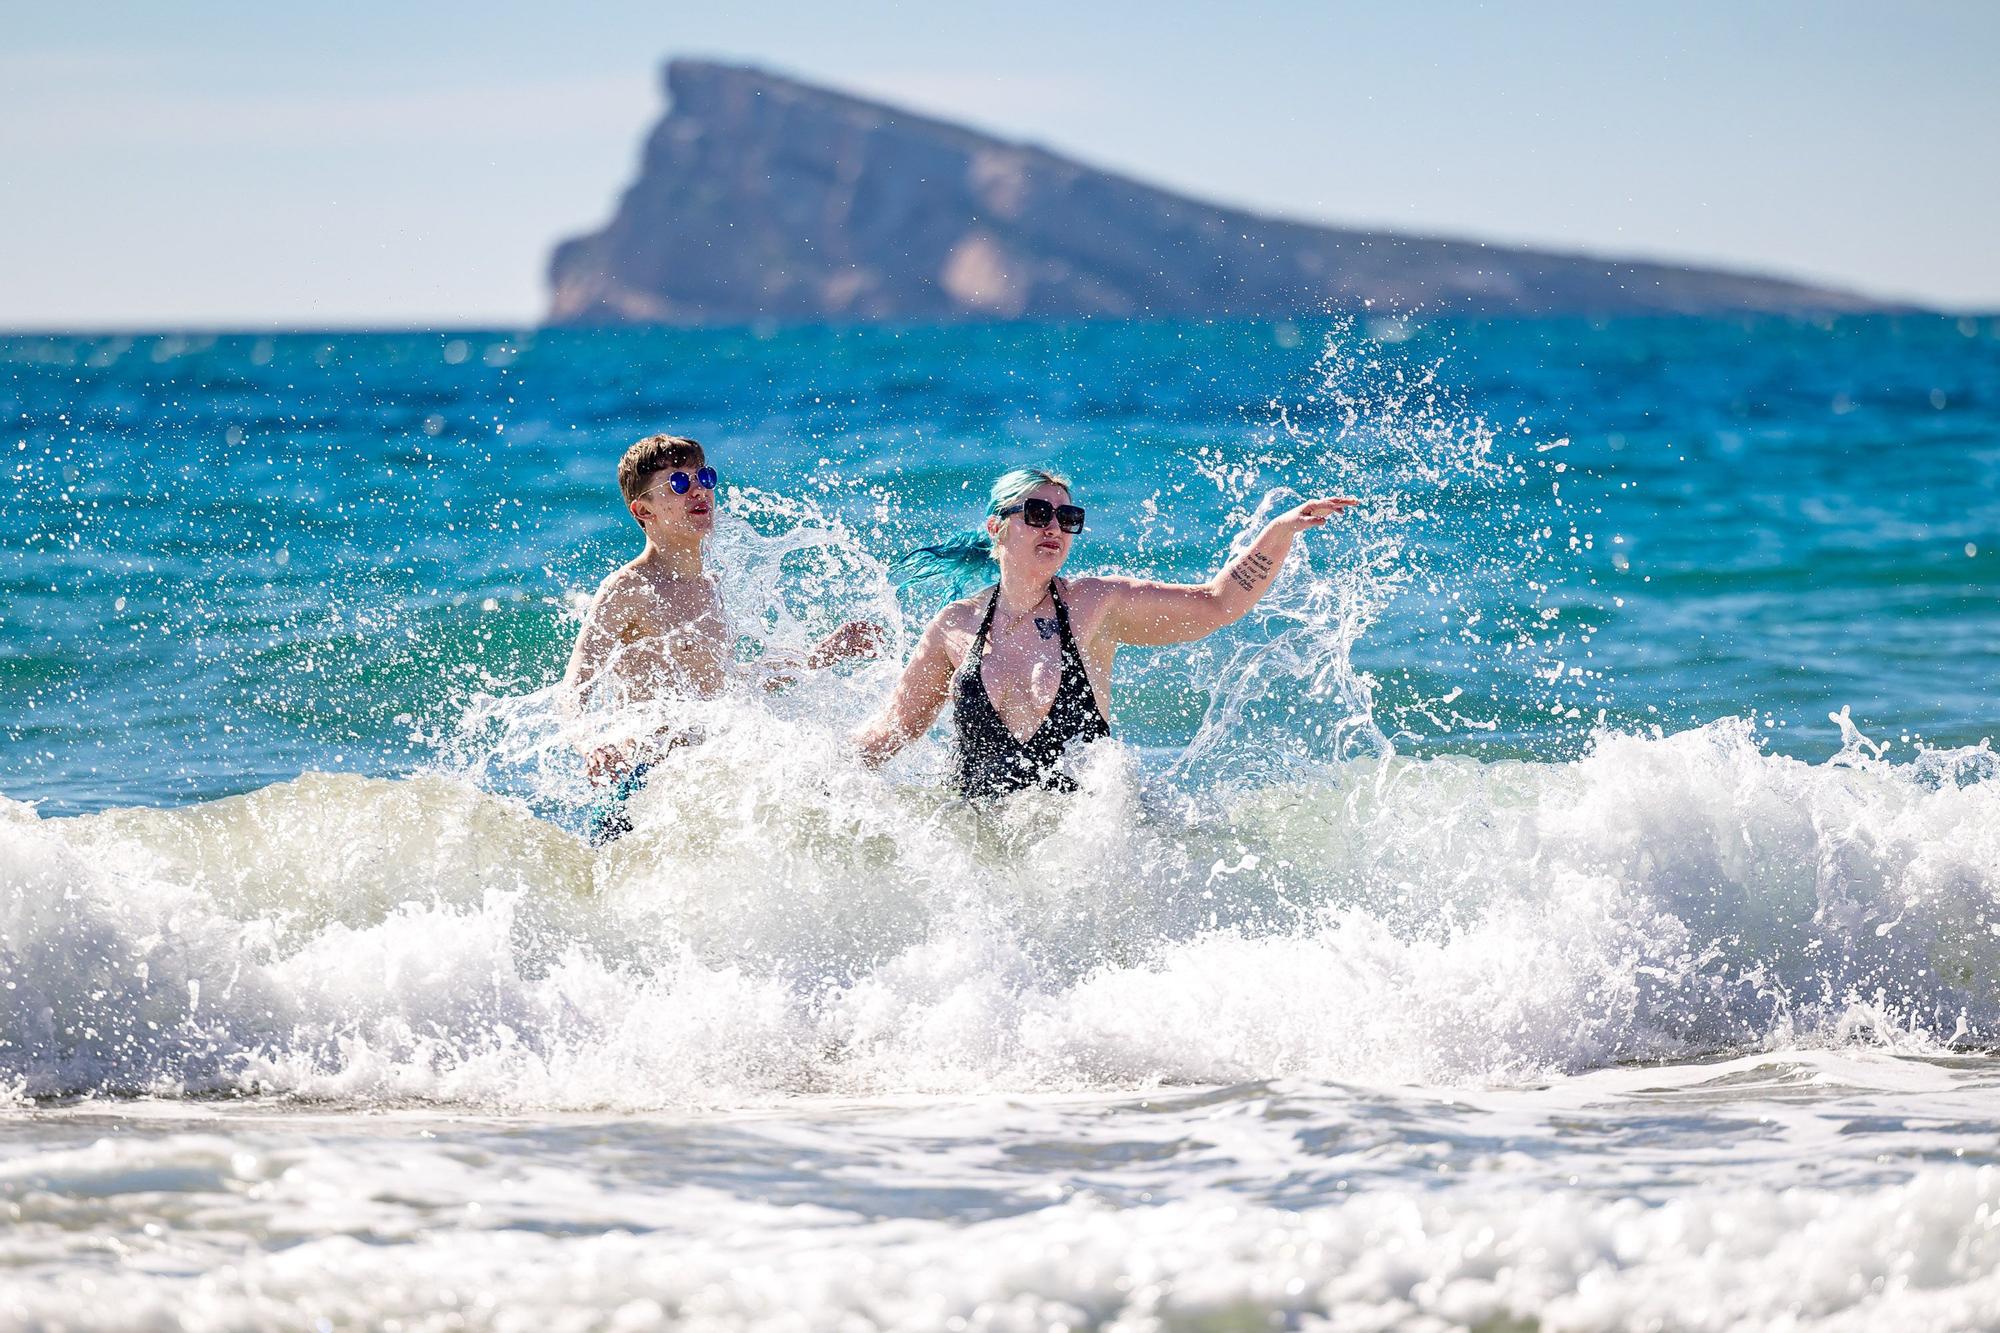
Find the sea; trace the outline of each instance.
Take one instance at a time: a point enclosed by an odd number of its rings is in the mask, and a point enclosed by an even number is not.
[[[2000,316],[1455,321],[1362,311],[1293,321],[798,328],[4,335],[0,350],[0,1327],[10,1329],[1091,1331],[2000,1328],[2000,561]],[[1089,517],[1066,570],[1202,581],[1282,506],[1340,491],[1361,506],[1301,540],[1268,596],[1245,620],[1199,643],[1119,653],[1112,741],[1074,758],[1078,789],[968,805],[952,791],[942,730],[878,773],[855,762],[847,734],[880,707],[936,601],[892,579],[897,556],[978,521],[992,477],[1022,463],[1064,470]],[[736,664],[723,697],[576,714],[554,692],[592,590],[641,544],[613,478],[623,449],[657,430],[700,438],[722,478],[712,549]],[[631,801],[632,833],[593,848],[584,750],[636,722],[696,729]],[[809,673],[784,666],[854,619],[884,627],[886,657]]]

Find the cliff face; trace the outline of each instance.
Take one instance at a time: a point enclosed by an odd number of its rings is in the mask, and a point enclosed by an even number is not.
[[[1858,295],[1757,276],[1287,222],[1208,204],[939,121],[745,68],[680,59],[665,71],[671,110],[649,135],[638,177],[603,230],[561,243],[551,259],[551,322],[692,324],[1092,316],[1181,317],[1311,314],[1376,301],[1379,308],[1491,313],[1810,312],[1884,308]]]

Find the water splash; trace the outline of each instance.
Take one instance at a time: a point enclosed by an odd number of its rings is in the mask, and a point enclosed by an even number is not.
[[[1549,764],[1387,757],[1208,802],[1163,801],[1116,746],[1094,758],[1076,798],[1030,798],[985,818],[936,788],[860,771],[841,751],[837,725],[745,710],[721,747],[677,751],[632,807],[637,830],[600,855],[511,799],[448,780],[316,776],[208,805],[47,821],[12,803],[0,828],[1,1006],[0,1076],[37,1095],[93,1089],[234,1090],[520,1106],[743,1104],[803,1093],[1113,1089],[1271,1077],[1360,1082],[1513,1083],[1630,1060],[1848,1041],[1930,1050],[2000,1032],[2000,940],[1990,913],[2000,878],[2000,789],[1975,754],[1950,786],[1912,765],[1810,765],[1765,754],[1742,722],[1657,739],[1606,733],[1582,762]]]
[[[735,488],[719,515],[706,560],[721,593],[726,633],[733,643],[731,667],[720,699],[691,699],[631,690],[628,676],[606,669],[588,702],[574,702],[559,682],[523,693],[474,692],[452,731],[435,737],[438,768],[491,790],[519,795],[546,811],[576,813],[601,797],[584,774],[584,757],[597,748],[636,736],[706,735],[719,747],[753,742],[733,732],[755,728],[762,712],[781,718],[834,717],[851,726],[873,708],[907,650],[910,633],[884,567],[841,521],[814,502],[752,488]],[[873,668],[808,671],[803,666],[822,637],[851,619],[880,625],[890,646]],[[565,630],[573,637],[592,594],[575,588],[566,599]]]
[[[1504,434],[1450,385],[1451,345],[1370,336],[1348,318],[1334,322],[1302,387],[1265,405],[1269,422],[1251,448],[1240,451],[1203,450],[1196,469],[1235,505],[1228,518],[1238,550],[1269,517],[1308,494],[1344,491],[1364,498],[1363,507],[1299,541],[1285,572],[1254,611],[1248,640],[1198,659],[1195,680],[1207,697],[1202,724],[1173,771],[1198,781],[1232,771],[1255,783],[1318,764],[1394,754],[1402,741],[1428,752],[1443,740],[1519,730],[1524,710],[1568,725],[1579,750],[1610,699],[1601,671],[1568,659],[1589,653],[1596,601],[1575,558],[1584,541],[1558,539],[1569,465],[1543,456],[1569,442],[1536,438],[1525,418]],[[1365,669],[1354,658],[1364,646],[1381,667]]]

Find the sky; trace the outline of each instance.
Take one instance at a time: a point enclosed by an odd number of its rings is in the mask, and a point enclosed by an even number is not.
[[[2000,310],[1999,5],[1977,0],[1634,4],[1121,3],[688,3],[272,5],[106,1],[86,6],[9,4],[0,76],[0,328],[529,326],[544,312],[548,250],[606,220],[664,103],[659,66],[672,54],[736,60],[945,116],[1200,196],[1298,218],[1764,270],[1950,309]]]

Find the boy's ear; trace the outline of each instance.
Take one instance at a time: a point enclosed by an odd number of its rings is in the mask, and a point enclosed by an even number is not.
[[[642,511],[645,501],[636,499],[628,502],[628,511],[643,529],[647,515]]]

